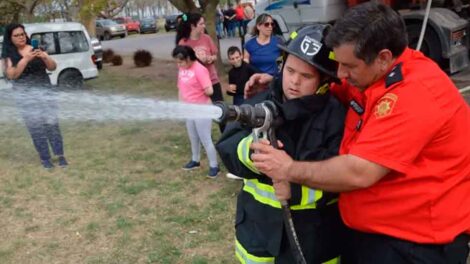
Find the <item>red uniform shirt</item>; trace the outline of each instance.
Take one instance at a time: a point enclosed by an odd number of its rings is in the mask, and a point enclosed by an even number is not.
[[[449,78],[441,71],[437,65],[417,51],[406,49],[388,75],[383,79],[376,82],[362,93],[356,88],[346,84],[332,88],[340,100],[350,105],[346,118],[345,133],[339,154],[351,154],[391,169],[391,172],[371,187],[341,194],[339,204],[342,217],[347,225],[362,232],[377,233],[420,243],[446,243],[452,241],[457,234],[470,231],[470,108]]]

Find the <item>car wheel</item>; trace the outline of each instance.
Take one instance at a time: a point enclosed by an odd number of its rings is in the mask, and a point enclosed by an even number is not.
[[[124,38],[129,34],[125,33],[123,34],[119,37]]]
[[[110,40],[111,38],[111,36],[109,32],[105,32],[104,35],[104,40]]]
[[[421,52],[433,60],[442,67],[443,61],[441,50],[441,46],[438,35],[429,25],[426,30],[421,48]],[[418,24],[413,24],[411,25],[407,25],[407,30],[409,46],[414,49],[416,48],[421,30],[422,25]]]
[[[81,89],[83,86],[84,81],[83,77],[79,71],[74,69],[70,69],[63,71],[59,76],[58,80],[58,84],[59,88],[64,89]]]
[[[97,69],[100,70],[103,68],[103,64],[102,61],[100,61],[96,63]]]
[[[167,27],[165,27],[166,32],[170,31],[169,30],[169,28]]]

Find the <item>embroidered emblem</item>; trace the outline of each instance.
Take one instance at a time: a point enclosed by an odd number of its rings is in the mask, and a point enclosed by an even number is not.
[[[301,43],[301,48],[302,52],[308,56],[313,56],[317,54],[321,48],[322,46],[322,44],[318,41],[314,39],[309,37],[310,36],[305,36]]]
[[[377,119],[387,116],[391,113],[395,105],[398,98],[396,94],[391,93],[387,93],[379,100],[375,107],[375,109],[374,113]]]

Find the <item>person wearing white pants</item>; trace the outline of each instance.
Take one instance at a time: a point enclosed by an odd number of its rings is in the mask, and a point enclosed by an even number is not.
[[[210,168],[218,168],[218,164],[216,151],[211,137],[212,119],[186,119],[186,125],[189,138],[191,143],[192,161],[200,163],[201,142],[206,151],[209,162]]]

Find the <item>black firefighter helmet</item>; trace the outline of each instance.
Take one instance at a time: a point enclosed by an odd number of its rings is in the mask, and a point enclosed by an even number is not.
[[[337,75],[337,63],[334,58],[334,52],[323,42],[328,31],[332,26],[328,24],[314,24],[302,27],[290,35],[290,38],[286,45],[278,45],[278,47],[287,53],[295,56],[312,65],[320,71],[332,78],[335,81],[339,81]]]

